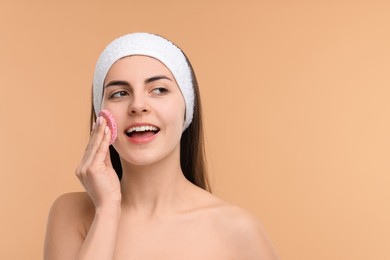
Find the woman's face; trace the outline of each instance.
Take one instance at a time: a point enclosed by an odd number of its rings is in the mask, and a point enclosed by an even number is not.
[[[159,61],[153,58],[145,56],[129,56],[121,59],[115,62],[110,69],[107,74],[104,85],[104,91],[102,109],[106,109],[110,111],[117,122],[118,132],[118,137],[114,143],[114,147],[122,158],[130,164],[139,165],[147,165],[172,155],[180,156],[180,140],[183,128],[185,113],[185,103],[179,88],[171,72]]]

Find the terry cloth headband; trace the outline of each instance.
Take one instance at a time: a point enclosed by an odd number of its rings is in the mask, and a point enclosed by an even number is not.
[[[97,62],[94,75],[93,86],[93,99],[96,116],[100,112],[101,108],[103,93],[103,86],[106,75],[113,64],[118,60],[124,57],[132,55],[142,55],[149,56],[158,60],[164,64],[170,71],[174,77],[180,89],[185,101],[186,109],[185,121],[183,127],[183,132],[192,122],[194,106],[194,93],[191,72],[190,68],[182,51],[171,42],[164,38],[150,33],[133,33],[131,34],[125,35],[116,39],[107,46],[101,54]]]

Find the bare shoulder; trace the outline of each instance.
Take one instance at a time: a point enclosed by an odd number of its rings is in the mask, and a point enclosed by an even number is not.
[[[259,219],[247,211],[241,208],[226,202],[211,194],[209,194],[209,201],[214,205],[207,210],[209,218],[213,227],[213,231],[217,237],[223,240],[226,245],[228,245],[229,250],[240,259],[257,259],[274,260],[278,259],[272,244],[267,235]]]
[[[67,193],[60,196],[56,199],[51,207],[48,220],[48,229],[54,229],[65,228],[76,229],[81,233],[79,234],[85,235],[88,228],[93,218],[94,214],[94,209],[93,204],[91,200],[88,195],[84,192],[73,192],[71,193]]]
[[[55,200],[50,210],[46,231],[44,255],[44,259],[74,259],[75,257],[74,252],[78,252],[84,240],[93,218],[94,214],[94,208],[92,202],[86,193],[79,192],[75,193],[69,193],[62,195]]]
[[[87,204],[91,204],[92,207],[93,205],[91,200],[86,192],[69,192],[71,193],[66,193],[61,195],[54,201],[53,206],[61,205],[62,206],[68,206],[69,203],[74,206],[82,204],[84,207],[86,203]]]
[[[86,192],[73,192],[71,193],[67,193],[60,196],[55,200],[51,208],[50,213],[51,214],[59,215],[67,218],[72,217],[78,217],[79,219],[83,219],[88,217],[94,214],[94,208],[93,203],[89,197]]]

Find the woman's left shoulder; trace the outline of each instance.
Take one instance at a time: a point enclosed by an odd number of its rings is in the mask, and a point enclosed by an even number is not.
[[[231,249],[236,250],[240,255],[241,259],[261,259],[274,260],[278,259],[275,250],[262,225],[259,219],[247,211],[234,205],[221,201],[218,206],[214,210],[213,224],[216,230],[226,241],[231,247]],[[245,256],[241,255],[245,253]]]
[[[222,200],[218,196],[196,187],[191,191],[194,191],[191,196],[185,196],[189,199],[188,203],[194,209],[195,215],[200,217],[200,221],[207,227],[207,233],[206,237],[212,237],[213,241],[208,241],[208,243],[215,242],[217,248],[226,253],[228,259],[253,259],[278,260],[275,250],[262,225],[259,219],[247,211],[239,207]]]

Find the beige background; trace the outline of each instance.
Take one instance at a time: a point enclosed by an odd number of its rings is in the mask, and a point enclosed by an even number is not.
[[[80,159],[87,139],[91,81],[95,62],[102,48],[115,37],[134,31],[148,31],[164,35],[183,48],[192,62],[198,75],[205,110],[209,167],[215,194],[248,210],[262,220],[282,259],[301,260],[390,259],[390,165],[390,101],[390,2],[360,1],[325,1],[315,3],[311,1],[217,1],[20,1],[2,0],[0,4],[0,110],[1,116],[0,259],[41,259],[47,214],[52,201],[62,193],[83,189],[74,175],[74,170]]]

